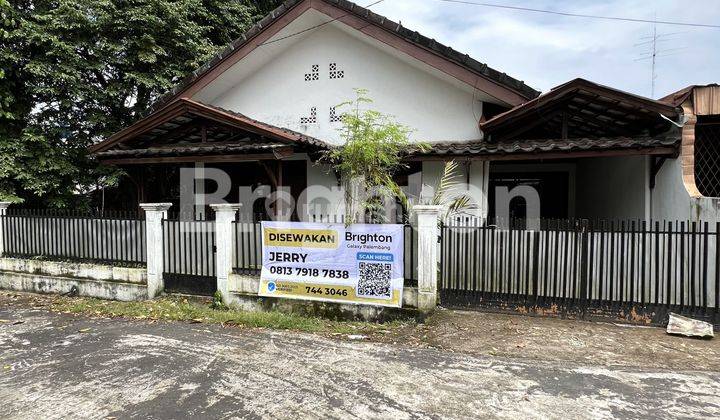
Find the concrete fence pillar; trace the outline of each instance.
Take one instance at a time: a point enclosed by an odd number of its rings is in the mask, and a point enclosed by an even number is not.
[[[211,204],[210,207],[215,211],[216,265],[216,269],[217,289],[220,293],[224,302],[229,302],[229,292],[228,281],[229,275],[232,270],[233,236],[233,229],[232,224],[235,220],[238,211],[241,206],[240,204]]]
[[[0,223],[0,256],[2,256],[5,252],[5,247],[4,240],[5,234],[3,230],[4,228],[4,223]],[[8,208],[11,204],[11,202],[0,202],[0,216],[4,216],[7,214],[7,210]]]
[[[437,205],[415,205],[413,210],[417,216],[418,238],[418,265],[417,269],[418,277],[418,309],[425,312],[434,310],[437,305],[438,271],[438,259],[439,251],[438,242],[439,234],[438,221],[444,207]]]
[[[145,211],[146,219],[146,240],[147,262],[147,280],[148,298],[152,299],[161,293],[164,289],[163,273],[164,267],[164,238],[163,233],[162,220],[167,218],[167,212],[172,205],[171,203],[144,203],[139,206]]]

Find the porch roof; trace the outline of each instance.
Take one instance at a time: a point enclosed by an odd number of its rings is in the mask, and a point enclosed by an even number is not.
[[[434,157],[442,159],[458,158],[464,156],[472,158],[494,160],[527,160],[569,158],[642,154],[649,155],[672,156],[677,155],[680,140],[678,136],[669,135],[656,137],[616,137],[561,139],[520,140],[501,142],[491,142],[482,140],[471,142],[450,142],[433,144],[429,153],[417,153],[413,155],[413,159],[425,159]]]
[[[484,138],[474,141],[434,143],[429,152],[415,152],[413,159],[446,159],[464,156],[471,158],[494,160],[530,160],[641,154],[646,155],[677,156],[680,143],[680,133],[671,122],[681,116],[681,110],[674,105],[639,96],[581,79],[574,79],[534,99],[479,124]]]
[[[673,125],[666,119],[676,120],[681,114],[681,110],[674,105],[633,94],[578,78],[565,83],[534,99],[479,124],[486,141],[498,142],[522,139],[582,139],[622,137],[654,136],[668,131]]]
[[[242,154],[269,153],[278,158],[298,150],[310,152],[329,147],[325,142],[303,134],[256,120],[242,114],[188,99],[179,99],[170,106],[141,120],[101,142],[91,146],[90,152],[99,159],[109,163],[118,163],[122,160],[128,163],[144,163],[156,158],[171,161],[175,158],[234,153]]]

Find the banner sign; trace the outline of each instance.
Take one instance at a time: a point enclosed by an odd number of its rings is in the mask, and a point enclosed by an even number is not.
[[[263,261],[259,291],[259,295],[300,299],[331,301],[401,307],[404,279],[404,227],[399,224],[354,224],[347,227],[341,224],[285,222],[265,221],[262,225]]]

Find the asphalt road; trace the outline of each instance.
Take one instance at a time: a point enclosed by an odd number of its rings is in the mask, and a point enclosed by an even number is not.
[[[416,418],[541,417],[545,418],[678,417],[720,417],[720,373],[637,370],[472,357],[460,354],[371,343],[332,340],[305,334],[251,330],[194,324],[92,319],[12,307],[0,310],[0,419],[72,418],[234,418]]]

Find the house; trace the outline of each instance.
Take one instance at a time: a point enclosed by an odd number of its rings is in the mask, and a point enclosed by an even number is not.
[[[229,175],[230,185],[224,200],[234,202],[246,200],[247,191],[261,184],[288,190],[298,205],[292,214],[295,218],[311,213],[342,214],[342,196],[335,173],[317,160],[324,150],[340,143],[338,104],[354,97],[354,87],[367,89],[374,101],[373,107],[413,129],[411,141],[431,143],[431,149],[408,157],[408,170],[397,179],[415,197],[434,184],[446,160],[459,161],[466,184],[462,187],[477,205],[476,217],[497,216],[498,191],[508,203],[507,216],[528,216],[527,200],[512,199],[515,186],[531,186],[540,202],[536,216],[551,218],[717,220],[719,201],[702,195],[718,196],[718,119],[720,96],[716,87],[691,87],[661,100],[649,99],[578,78],[542,94],[524,83],[356,4],[342,0],[289,0],[268,15],[229,47],[158,100],[143,119],[90,148],[97,160],[125,168],[132,182],[120,188],[127,203],[170,201],[177,204],[181,195],[180,168],[191,168],[202,175],[220,169]],[[211,183],[195,183],[195,193],[213,190]],[[253,212],[268,211],[263,203],[254,203]],[[205,201],[193,205],[196,213],[204,213]],[[698,158],[695,153],[706,149],[714,152]]]

